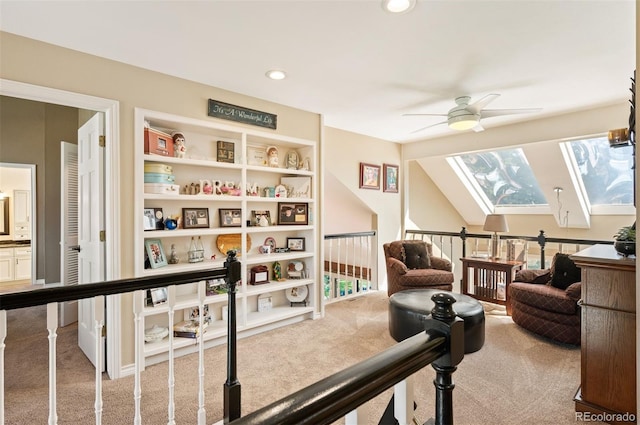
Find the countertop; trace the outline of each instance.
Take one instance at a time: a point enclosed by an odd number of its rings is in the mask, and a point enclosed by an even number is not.
[[[5,248],[6,248],[27,247],[31,245],[31,241],[29,240],[23,240],[17,241],[9,240],[7,241],[0,241],[0,249]]]

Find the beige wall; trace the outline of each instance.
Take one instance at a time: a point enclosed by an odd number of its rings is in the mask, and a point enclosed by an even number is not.
[[[77,133],[78,111],[74,108],[0,96],[0,162],[31,164],[36,165],[36,225],[37,251],[35,257],[37,263],[36,278],[41,279],[46,283],[59,283],[60,277],[60,142],[64,140],[71,143],[77,143]],[[11,235],[4,239],[12,239]]]
[[[401,165],[400,145],[394,143],[325,126],[324,133],[324,173],[332,175],[332,181],[338,181],[343,186],[336,190],[325,181],[325,205],[323,217],[325,232],[330,233],[325,229],[343,229],[344,220],[365,219],[367,212],[370,219],[358,225],[354,223],[352,228],[362,230],[376,230],[378,239],[377,261],[378,267],[378,280],[380,287],[386,287],[386,273],[382,243],[398,239],[401,233],[402,205],[401,193],[386,193],[381,190],[359,189],[359,163],[363,162],[381,166],[385,163],[397,165]],[[338,208],[347,195],[353,198],[346,203],[353,209],[354,214]]]

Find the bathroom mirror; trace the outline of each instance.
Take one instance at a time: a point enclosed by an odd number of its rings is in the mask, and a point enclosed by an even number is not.
[[[0,235],[10,235],[9,222],[9,197],[0,197]]]

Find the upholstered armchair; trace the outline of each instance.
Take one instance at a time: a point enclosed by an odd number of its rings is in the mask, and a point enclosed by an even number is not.
[[[433,255],[431,243],[419,240],[402,240],[383,244],[386,262],[388,289],[389,296],[396,292],[408,289],[424,288],[429,289],[438,289],[451,291],[454,278],[452,271],[452,265],[450,261]]]
[[[542,270],[522,270],[516,273],[514,281],[509,286],[512,320],[520,326],[534,333],[559,342],[568,344],[579,345],[581,341],[581,313],[578,301],[581,296],[581,272],[567,254],[558,253],[554,256],[551,268]]]

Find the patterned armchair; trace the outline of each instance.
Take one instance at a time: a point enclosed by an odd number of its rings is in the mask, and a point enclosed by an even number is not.
[[[396,292],[408,289],[424,288],[429,289],[437,289],[451,291],[454,278],[451,262],[446,259],[433,256],[431,243],[418,240],[402,240],[383,244],[385,254],[389,297]]]
[[[575,265],[568,255],[559,253],[555,255],[550,269],[538,270],[522,270],[517,273],[515,279],[509,286],[512,319],[515,323],[532,332],[542,336],[565,344],[580,345],[581,335],[581,313],[578,301],[581,296],[580,268]]]

